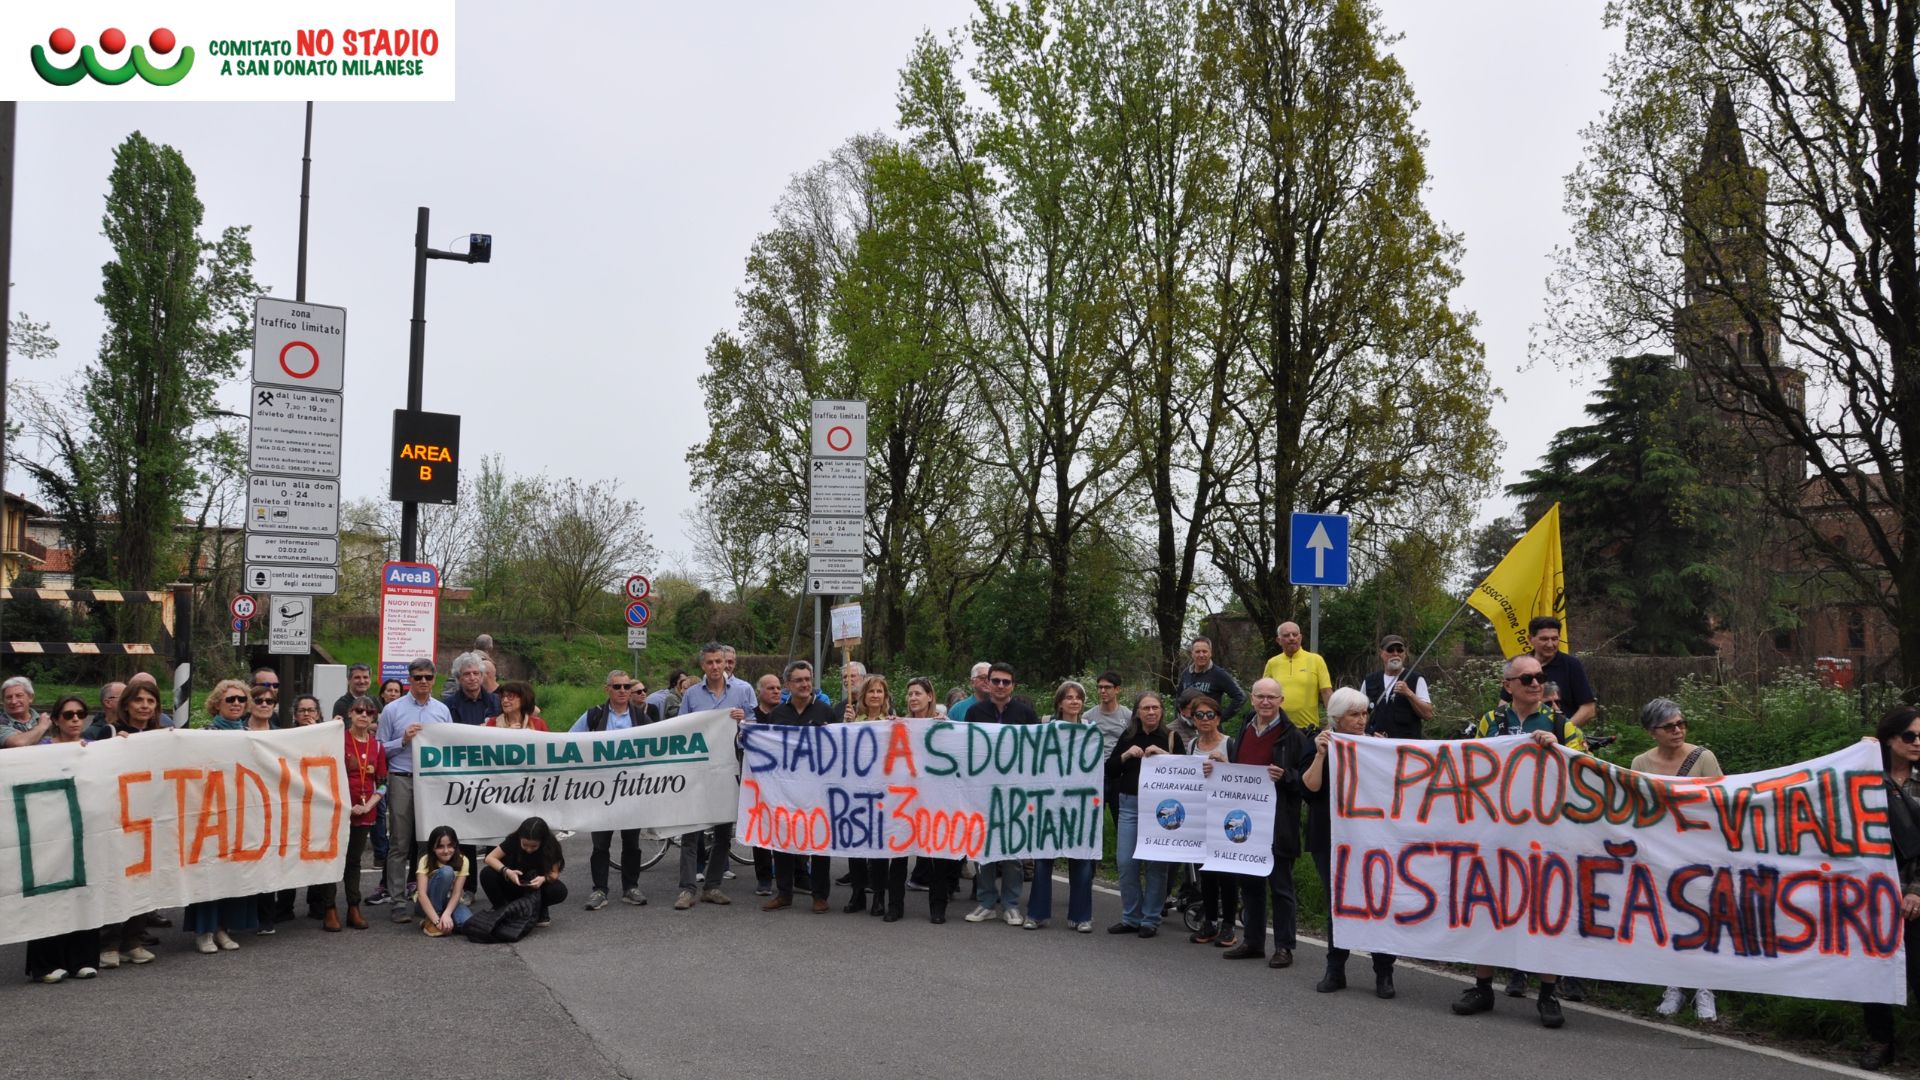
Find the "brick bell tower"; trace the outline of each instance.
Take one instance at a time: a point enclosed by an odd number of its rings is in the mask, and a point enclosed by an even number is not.
[[[1778,491],[1791,491],[1803,483],[1807,471],[1803,454],[1778,434],[1778,422],[1760,413],[1751,394],[1732,385],[1727,376],[1734,371],[1769,384],[1794,412],[1805,414],[1805,374],[1780,360],[1780,326],[1770,288],[1765,236],[1768,178],[1765,171],[1749,163],[1730,92],[1722,84],[1711,107],[1698,165],[1683,187],[1683,236],[1684,300],[1674,313],[1675,349],[1682,365],[1693,373],[1698,401],[1713,403],[1742,435],[1753,456],[1750,480]]]

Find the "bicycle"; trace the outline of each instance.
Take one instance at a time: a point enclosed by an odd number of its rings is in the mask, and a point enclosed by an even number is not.
[[[663,839],[643,837],[638,841],[641,855],[640,870],[649,869],[664,859],[669,848],[680,846],[681,836]],[[737,866],[751,865],[753,861],[753,848],[735,839],[729,846],[729,861]]]

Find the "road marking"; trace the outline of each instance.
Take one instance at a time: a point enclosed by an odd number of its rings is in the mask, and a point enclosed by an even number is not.
[[[1685,1039],[1693,1039],[1745,1051],[1842,1076],[1855,1077],[1872,1077],[1880,1075],[1839,1063],[1809,1057],[1787,1050],[1745,1042],[1731,1037],[1649,1020],[1629,1014],[1586,1004],[1568,1002],[1562,999],[1563,1009],[1599,1016]],[[1475,982],[1471,977],[1429,966],[1425,963],[1402,957],[1401,962],[1411,964],[1424,972],[1466,985]],[[1326,940],[1299,934],[1298,941],[1324,949],[1328,947]],[[1111,896],[1119,897],[1119,890],[1096,882],[1093,889]],[[1055,874],[1053,880],[1061,884],[1069,884],[1067,877]],[[1363,950],[1353,950],[1353,956],[1371,956]]]

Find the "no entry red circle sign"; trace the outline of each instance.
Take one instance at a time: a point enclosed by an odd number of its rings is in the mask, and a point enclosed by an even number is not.
[[[828,446],[836,452],[849,450],[853,439],[852,431],[844,425],[837,425],[829,429],[826,438]]]
[[[279,366],[289,376],[296,379],[306,379],[315,374],[320,366],[320,358],[316,348],[307,342],[295,340],[287,343],[281,350],[278,358]],[[304,370],[297,370],[289,361],[289,354],[297,350],[304,350],[309,361]]]

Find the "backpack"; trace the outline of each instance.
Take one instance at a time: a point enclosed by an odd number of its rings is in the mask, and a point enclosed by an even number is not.
[[[463,925],[462,930],[472,942],[484,944],[517,942],[527,935],[539,918],[540,898],[537,892],[529,891],[502,907],[476,913]]]

